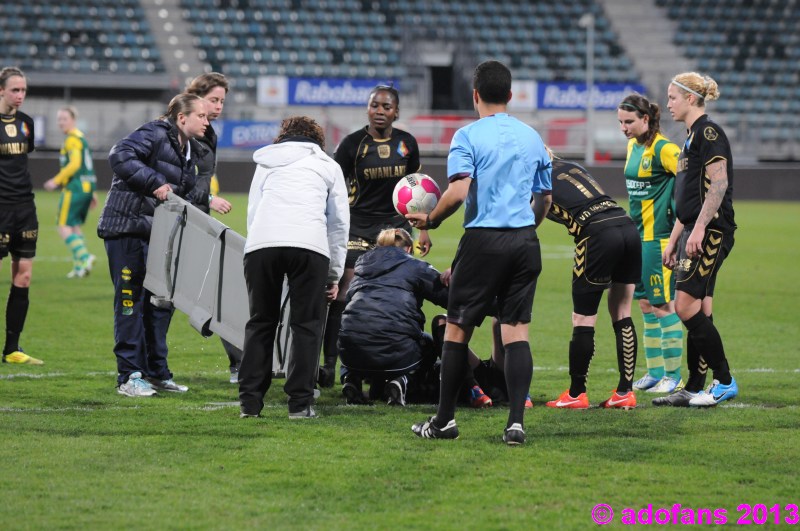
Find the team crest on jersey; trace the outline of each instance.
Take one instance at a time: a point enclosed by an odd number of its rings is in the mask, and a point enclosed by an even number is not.
[[[644,157],[642,160],[642,169],[647,170],[649,170],[652,164],[652,160],[651,157]]]
[[[377,146],[377,151],[380,158],[385,159],[390,157],[391,149],[389,145],[383,144]]]
[[[17,129],[15,124],[11,123],[13,124],[9,124],[5,125],[5,130],[6,134],[10,137],[16,137],[18,133]]]
[[[690,270],[692,263],[691,259],[685,258],[680,260],[679,260],[677,264],[676,265],[676,269],[681,270],[679,271],[687,272]]]
[[[704,137],[708,140],[713,142],[714,141],[718,138],[718,134],[714,128],[709,126],[704,129]]]
[[[402,157],[408,156],[409,150],[405,144],[404,141],[400,141],[400,142],[397,148],[397,153]]]

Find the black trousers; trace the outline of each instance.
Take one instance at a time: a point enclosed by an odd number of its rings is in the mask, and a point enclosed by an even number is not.
[[[289,412],[296,412],[313,403],[313,395],[325,316],[325,289],[329,266],[329,258],[310,250],[291,247],[276,247],[257,250],[244,255],[244,269],[249,301],[250,317],[245,329],[244,352],[239,372],[239,393],[242,412],[256,414],[263,408],[264,396],[271,385],[274,343],[280,316],[280,305],[284,275],[288,278],[290,302],[290,327],[292,334],[292,355],[289,362],[284,390],[289,397]]]

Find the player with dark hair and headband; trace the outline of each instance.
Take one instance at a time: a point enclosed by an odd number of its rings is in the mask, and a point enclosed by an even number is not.
[[[322,387],[332,387],[335,380],[335,367],[338,356],[337,341],[347,290],[353,277],[356,260],[362,255],[376,246],[378,234],[385,228],[403,228],[410,233],[411,227],[406,219],[395,211],[392,199],[394,187],[400,178],[421,170],[419,150],[416,140],[410,133],[392,126],[400,114],[400,98],[397,89],[388,85],[378,85],[371,91],[367,104],[368,125],[346,136],[335,149],[334,158],[341,168],[347,185],[351,217],[345,268],[339,286],[337,299],[330,304],[323,344],[324,364],[321,368],[319,382]],[[418,246],[423,257],[429,252],[432,244],[426,231],[420,231]]]
[[[705,103],[719,98],[718,84],[709,77],[692,72],[675,75],[668,88],[668,108],[674,119],[687,125],[687,136],[680,153],[675,189],[677,221],[663,254],[664,265],[673,268],[676,278],[676,311],[687,330],[687,358],[690,375],[685,388],[670,395],[653,400],[654,406],[709,407],[738,396],[738,384],[731,374],[721,337],[712,319],[712,304],[717,275],[724,261],[733,249],[736,226],[732,199],[733,187],[733,162],[730,144],[722,128],[705,114]],[[713,370],[713,381],[707,390],[703,390],[708,366]]]
[[[629,139],[624,173],[629,200],[629,212],[637,226],[642,243],[642,273],[634,295],[639,302],[644,322],[644,347],[648,372],[633,384],[633,388],[651,393],[669,393],[683,386],[681,375],[681,361],[683,346],[683,328],[674,308],[675,286],[673,272],[662,264],[662,256],[675,222],[675,212],[673,192],[680,148],[665,137],[660,131],[660,107],[638,94],[629,94],[618,106],[617,113],[621,131]]]
[[[16,67],[7,67],[0,70],[0,261],[11,253],[11,286],[6,308],[6,334],[2,357],[4,363],[43,365],[42,361],[25,354],[19,346],[19,339],[25,323],[29,305],[29,289],[38,236],[38,222],[30,173],[28,169],[28,153],[34,151],[34,124],[32,118],[19,110],[27,95],[27,82],[24,73]]]

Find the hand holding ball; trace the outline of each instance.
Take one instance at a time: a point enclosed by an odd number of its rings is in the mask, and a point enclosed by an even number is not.
[[[441,196],[441,193],[437,184],[430,176],[420,173],[408,174],[400,180],[396,185],[393,192],[393,203],[395,208],[398,213],[404,216],[410,213],[421,213],[428,214],[433,210]]]

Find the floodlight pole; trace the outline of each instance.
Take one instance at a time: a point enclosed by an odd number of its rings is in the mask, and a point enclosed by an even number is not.
[[[588,166],[595,162],[594,132],[594,51],[595,29],[595,16],[591,13],[585,13],[579,20],[579,26],[587,29],[586,56],[586,88],[587,92],[586,109],[586,143],[585,162]]]

